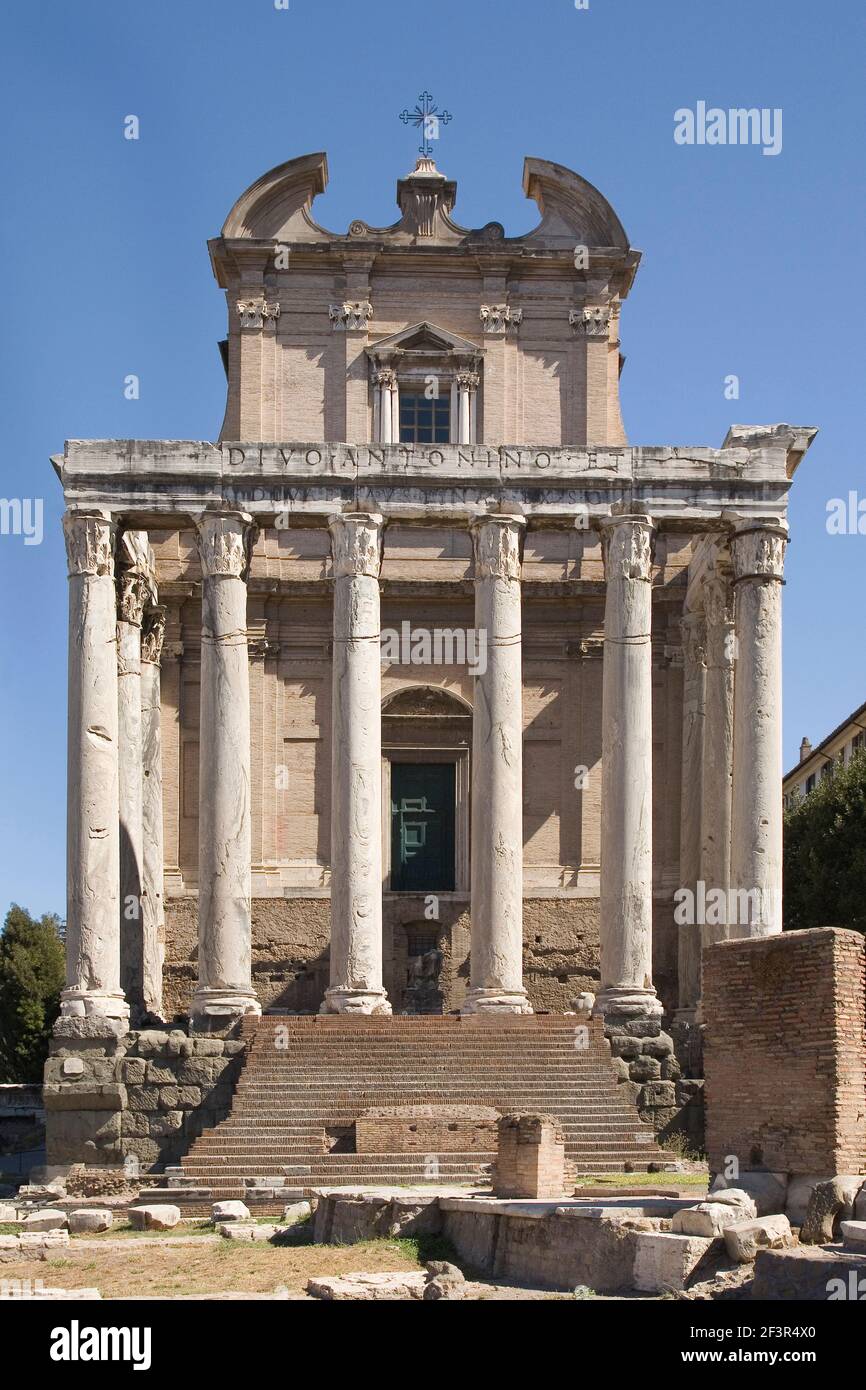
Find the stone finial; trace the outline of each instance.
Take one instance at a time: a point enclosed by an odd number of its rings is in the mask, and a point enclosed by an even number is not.
[[[257,534],[257,528],[249,515],[242,512],[216,512],[202,514],[195,522],[197,541],[203,577],[207,578],[223,576],[246,580],[249,573],[253,547]]]
[[[101,513],[89,513],[67,512],[63,518],[63,528],[67,554],[68,572],[70,577],[81,575],[114,577],[114,552],[116,525],[111,519]]]
[[[476,578],[496,578],[508,580],[519,580],[521,576],[522,540],[526,525],[525,518],[516,516],[485,516],[473,522],[471,528]]]
[[[381,566],[384,519],[379,513],[347,513],[330,518],[329,523],[332,545],[334,577],[363,577],[378,578]]]
[[[810,757],[813,750],[813,746],[810,740],[805,735],[801,742],[799,759],[801,763],[805,761]]]

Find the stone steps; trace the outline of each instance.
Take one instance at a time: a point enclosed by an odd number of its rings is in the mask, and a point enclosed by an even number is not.
[[[428,1176],[432,1155],[424,1151],[366,1154],[321,1151],[325,1129],[350,1129],[362,1110],[382,1105],[488,1105],[497,1110],[539,1110],[554,1114],[562,1124],[570,1169],[577,1174],[638,1169],[667,1158],[625,1095],[619,1092],[600,1021],[539,1016],[498,1019],[425,1016],[417,1019],[344,1016],[270,1016],[242,1021],[242,1035],[249,1045],[229,1116],[194,1142],[182,1163],[185,1175],[212,1189],[214,1200],[243,1195],[246,1180],[284,1174],[288,1182],[307,1187],[361,1181],[370,1185],[431,1183],[487,1186],[494,1154],[485,1150],[435,1153],[436,1178]],[[589,1046],[578,1050],[573,1043],[576,1027],[588,1027]],[[276,1046],[276,1029],[282,1029],[286,1046]]]

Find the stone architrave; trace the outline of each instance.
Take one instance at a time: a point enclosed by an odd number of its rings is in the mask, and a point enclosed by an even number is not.
[[[471,868],[471,932],[470,989],[462,1012],[532,1013],[523,982],[523,876],[521,546],[526,523],[524,517],[507,515],[485,516],[472,524],[475,579],[475,627],[487,635],[487,664],[475,679],[472,755]]]
[[[689,612],[682,618],[683,654],[683,704],[680,842],[680,887],[692,893],[691,903],[697,902],[697,884],[701,874],[701,829],[706,667],[705,662],[706,627],[703,612]],[[678,979],[679,989],[677,1019],[681,1022],[693,1021],[700,997],[701,923],[693,919],[678,925]]]
[[[703,776],[701,874],[708,896],[713,889],[718,891],[717,901],[726,903],[730,883],[735,643],[732,590],[729,574],[718,567],[703,583],[706,624],[706,672]],[[727,913],[713,912],[714,921],[703,924],[702,945],[709,945],[727,937]]]
[[[225,511],[202,514],[195,523],[202,571],[201,691],[199,789],[199,976],[192,1007],[194,1016],[215,1021],[261,1010],[251,984],[251,877],[250,710],[246,585],[256,527],[244,512]]]
[[[606,583],[602,717],[602,766],[600,924],[601,990],[596,999],[596,1013],[656,1017],[662,1010],[652,983],[652,729],[651,584],[653,525],[649,515],[622,513],[605,520],[601,525]]]
[[[166,609],[158,604],[144,610],[141,645],[142,775],[143,877],[142,910],[143,1001],[146,1013],[158,1018],[162,1016],[162,971],[164,952],[164,907],[163,888],[164,866],[161,720],[161,658],[165,631]]]
[[[331,911],[330,982],[320,1011],[388,1014],[392,1011],[382,984],[381,671],[379,576],[382,556],[383,518],[376,513],[348,513],[330,518],[334,579],[332,705]]]
[[[143,996],[143,823],[141,634],[144,606],[152,592],[152,563],[146,531],[126,530],[120,534],[117,546],[117,591],[118,740],[120,847],[120,888],[119,921],[121,965],[121,984],[129,1004],[133,1023],[139,1022],[145,1012]]]
[[[735,667],[733,793],[731,837],[731,884],[728,931],[729,938],[770,936],[782,931],[782,809],[781,596],[787,529],[775,523],[743,523],[730,536],[735,595],[736,662]]]
[[[67,512],[63,520],[69,577],[68,760],[66,986],[61,995],[61,1013],[66,1016],[99,1016],[126,1021],[129,1011],[120,986],[119,889],[118,704],[114,558],[115,526],[106,514]]]

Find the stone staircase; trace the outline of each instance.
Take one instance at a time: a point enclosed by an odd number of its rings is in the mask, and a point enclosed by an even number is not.
[[[431,1182],[449,1186],[488,1183],[494,1153],[474,1152],[360,1154],[350,1151],[352,1127],[360,1112],[374,1106],[439,1105],[486,1105],[501,1111],[528,1110],[552,1114],[561,1121],[566,1141],[566,1158],[574,1175],[647,1170],[649,1164],[675,1158],[657,1147],[652,1131],[617,1084],[600,1020],[560,1016],[467,1017],[269,1016],[243,1020],[242,1035],[249,1045],[228,1118],[196,1139],[181,1164],[186,1181],[211,1188],[214,1199],[243,1196],[245,1180],[284,1176],[288,1187],[361,1184],[408,1185]],[[339,1135],[343,1142],[326,1151]]]

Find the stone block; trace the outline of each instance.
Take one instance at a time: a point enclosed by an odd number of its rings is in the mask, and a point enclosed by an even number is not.
[[[456,1266],[446,1261],[431,1261],[426,1264],[427,1281],[424,1287],[422,1296],[424,1301],[459,1300],[464,1298],[466,1291],[466,1281],[462,1271]]]
[[[178,1206],[170,1204],[155,1204],[130,1207],[128,1212],[131,1225],[138,1230],[169,1230],[177,1226],[181,1219],[181,1213]]]
[[[705,1202],[741,1210],[748,1217],[754,1218],[757,1214],[756,1204],[747,1191],[741,1187],[736,1187],[721,1188],[709,1193]]]
[[[680,1064],[674,1056],[669,1056],[662,1059],[661,1064],[661,1074],[662,1080],[675,1081],[679,1080],[681,1076],[681,1068]]]
[[[160,1092],[158,1087],[145,1085],[130,1088],[128,1092],[128,1108],[135,1112],[149,1112],[159,1110]]]
[[[220,1236],[226,1239],[243,1242],[260,1243],[273,1241],[283,1229],[275,1224],[258,1224],[254,1222],[237,1221],[233,1221],[217,1223],[215,1229]]]
[[[17,1222],[18,1218],[17,1210],[13,1205],[0,1204],[0,1224],[7,1224]]]
[[[675,1089],[672,1082],[656,1081],[643,1085],[640,1094],[639,1109],[673,1108],[675,1104]]]
[[[155,1140],[147,1138],[132,1138],[123,1141],[123,1157],[130,1155],[138,1159],[143,1166],[149,1166],[159,1161],[160,1157],[160,1146]]]
[[[169,1056],[178,1057],[182,1055],[185,1044],[188,1041],[187,1036],[182,1030],[172,1030],[169,1034],[166,1046],[166,1050]]]
[[[789,1180],[787,1189],[785,1213],[794,1227],[801,1227],[805,1219],[810,1199],[815,1188],[819,1184],[830,1180],[831,1175],[821,1176],[792,1175]]]
[[[817,1184],[812,1192],[800,1232],[801,1244],[827,1244],[837,1238],[841,1221],[853,1218],[855,1201],[863,1181],[862,1175],[837,1175],[828,1181]]]
[[[661,1073],[660,1063],[657,1059],[641,1055],[630,1062],[630,1076],[633,1081],[643,1083],[660,1079]]]
[[[866,1301],[866,1256],[850,1252],[827,1251],[819,1247],[802,1247],[791,1250],[759,1250],[755,1261],[752,1297],[754,1301]]]
[[[754,1219],[754,1210],[720,1203],[703,1202],[692,1207],[675,1212],[671,1220],[671,1229],[673,1233],[710,1238],[721,1237],[727,1227],[744,1221]]]
[[[306,1289],[309,1296],[330,1301],[341,1301],[418,1300],[423,1299],[427,1277],[424,1272],[404,1273],[361,1273],[338,1276],[317,1277],[308,1281]]]
[[[225,1050],[225,1041],[220,1039],[208,1038],[193,1038],[193,1055],[196,1057],[213,1057],[223,1055]]]
[[[24,1233],[43,1232],[58,1230],[66,1230],[68,1226],[68,1219],[66,1214],[63,1210],[48,1208],[43,1208],[24,1216],[22,1229]]]
[[[146,1080],[148,1085],[175,1085],[177,1082],[176,1067],[164,1060],[154,1061],[147,1062],[147,1075]]]
[[[145,1082],[147,1064],[145,1060],[137,1058],[127,1058],[121,1064],[121,1075],[124,1082],[128,1085],[141,1085]]]
[[[43,1087],[43,1098],[46,1111],[81,1110],[123,1110],[127,1103],[127,1091],[124,1085],[116,1083],[97,1084],[83,1083],[85,1084],[65,1083],[47,1084]]]
[[[119,1019],[111,1019],[100,1016],[78,1017],[60,1016],[55,1022],[52,1032],[55,1039],[79,1040],[102,1040],[114,1043],[126,1034],[126,1022]]]
[[[635,1234],[634,1288],[640,1292],[657,1293],[684,1290],[715,1243],[712,1238],[703,1238],[693,1235],[662,1232],[639,1232]]]
[[[191,1084],[201,1087],[209,1087],[215,1079],[215,1068],[224,1066],[224,1059],[208,1058],[197,1059],[187,1058],[182,1058],[177,1066],[176,1082],[181,1085]]]
[[[644,1039],[642,1043],[642,1054],[661,1059],[671,1056],[674,1051],[673,1039],[667,1034],[661,1032],[657,1037]]]
[[[312,1206],[309,1201],[303,1200],[286,1205],[283,1212],[282,1223],[286,1226],[291,1226],[309,1219],[312,1214]]]
[[[722,1174],[715,1177],[710,1190],[711,1195],[732,1187],[745,1191],[753,1199],[758,1217],[785,1212],[788,1184],[787,1174],[756,1171],[741,1172],[736,1180],[728,1180]]]
[[[85,1208],[73,1211],[69,1215],[69,1229],[72,1234],[86,1234],[103,1232],[111,1229],[114,1219],[112,1211],[105,1209]]]
[[[155,1057],[166,1050],[169,1033],[157,1030],[146,1030],[139,1033],[136,1046],[138,1055],[145,1058]]]
[[[845,1220],[840,1223],[840,1232],[844,1248],[866,1253],[866,1221],[858,1220]]]
[[[70,1242],[69,1231],[64,1228],[54,1228],[41,1231],[33,1230],[23,1230],[18,1237],[13,1237],[18,1243],[19,1249],[28,1253],[46,1252],[68,1247]]]
[[[151,1114],[145,1111],[139,1112],[129,1110],[122,1112],[120,1117],[121,1123],[121,1137],[147,1138],[150,1134]]]
[[[620,1057],[631,1061],[641,1055],[642,1048],[642,1039],[626,1035],[618,1035],[610,1038],[611,1057]]]
[[[866,1221],[866,1181],[865,1179],[855,1200],[854,1215],[855,1219],[861,1221]]]
[[[212,1219],[215,1224],[224,1222],[241,1221],[250,1222],[250,1209],[242,1202],[238,1200],[225,1200],[212,1204]]]
[[[185,1112],[178,1110],[169,1110],[149,1118],[148,1129],[149,1138],[156,1139],[165,1138],[180,1131],[183,1127],[184,1116]]]
[[[727,1227],[724,1232],[725,1245],[730,1258],[738,1263],[748,1263],[754,1261],[759,1248],[782,1249],[794,1246],[794,1238],[788,1218],[783,1214],[761,1216],[753,1220],[738,1222]]]

